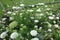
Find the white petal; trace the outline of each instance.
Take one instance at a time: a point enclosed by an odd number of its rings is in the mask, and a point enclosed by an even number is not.
[[[36,30],[33,30],[29,33],[33,36],[37,36],[37,34],[38,34]]]
[[[12,39],[16,39],[18,37],[18,33],[16,32],[15,32],[11,34],[10,38]]]

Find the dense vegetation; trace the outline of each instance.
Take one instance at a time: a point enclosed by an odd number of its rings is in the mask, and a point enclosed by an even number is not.
[[[0,0],[0,40],[60,40],[60,0]]]

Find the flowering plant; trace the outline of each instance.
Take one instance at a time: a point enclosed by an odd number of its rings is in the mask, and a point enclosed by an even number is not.
[[[16,0],[15,1],[11,0],[13,1],[8,1],[8,0],[5,2],[10,2],[7,4],[8,3],[4,3],[4,1],[0,1],[1,6],[0,9],[1,7],[0,12],[0,40],[59,40],[60,38],[60,9],[59,5],[60,7],[60,2],[55,2],[51,0],[53,2],[47,1],[49,2],[44,1],[43,3],[43,0],[42,0],[42,4],[41,2],[37,3],[39,2],[36,3],[32,2],[32,4],[27,4],[30,2],[26,3],[28,2],[24,3],[23,2],[23,1],[20,2]],[[14,4],[12,4],[10,5],[10,3],[12,3]],[[5,6],[6,5],[6,8]]]

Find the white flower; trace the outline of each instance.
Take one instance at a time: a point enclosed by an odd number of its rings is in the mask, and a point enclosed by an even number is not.
[[[11,17],[10,16],[10,20],[13,20],[15,18]]]
[[[40,12],[41,12],[41,9],[40,8],[35,11]]]
[[[38,34],[36,30],[33,30],[29,33],[33,36],[37,36],[37,34]]]
[[[44,16],[43,12],[42,14],[41,12],[40,16]]]
[[[9,11],[6,13],[10,14],[13,12]]]
[[[17,32],[13,32],[10,36],[11,39],[16,39],[18,37],[18,33]]]
[[[29,17],[32,19],[34,19],[34,17]]]
[[[54,17],[53,16],[49,16],[49,19],[54,19]]]
[[[38,3],[38,5],[46,5],[43,3]]]
[[[36,25],[33,27],[38,28],[38,26]]]
[[[57,24],[53,25],[56,27],[54,28],[59,28],[59,25]]]
[[[59,17],[56,17],[56,19],[59,19]]]
[[[49,29],[47,30],[50,32],[53,30]]]
[[[35,23],[38,23],[40,21],[38,20],[34,20]]]
[[[30,40],[39,40],[39,38],[33,38]]]
[[[35,10],[29,9],[31,10],[26,10],[29,12],[33,12]]]
[[[36,5],[31,5],[33,7]]]
[[[2,21],[5,21],[6,19],[7,18],[2,18]]]
[[[1,32],[0,38],[5,38],[7,36],[7,32],[3,32],[2,34]]]
[[[13,5],[12,9],[20,9],[20,7],[14,6]]]
[[[41,28],[43,27],[39,27],[39,30],[43,29]]]
[[[21,8],[22,7],[26,6],[24,4],[20,4]]]
[[[53,21],[53,23],[56,23],[56,21]]]

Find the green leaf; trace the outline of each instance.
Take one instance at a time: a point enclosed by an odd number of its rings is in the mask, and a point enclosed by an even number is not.
[[[9,25],[10,30],[11,29],[17,26],[18,24],[18,22],[16,21],[11,22]]]

